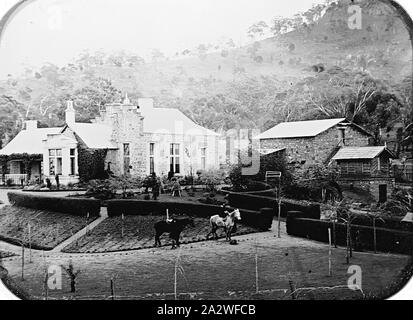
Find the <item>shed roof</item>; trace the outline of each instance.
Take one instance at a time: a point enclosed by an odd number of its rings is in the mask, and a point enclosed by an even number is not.
[[[286,122],[281,123],[266,131],[262,133],[255,138],[259,139],[291,138],[306,137],[314,137],[329,129],[342,122],[347,120],[344,118],[339,118],[335,119],[315,120],[304,121]]]
[[[387,152],[391,158],[395,156],[384,146],[369,146],[367,147],[343,147],[333,156],[332,160],[340,160],[363,159],[371,159],[375,158],[384,152]]]
[[[169,133],[171,134],[176,133],[180,134],[201,135],[217,136],[219,135],[215,132],[199,125],[193,121],[179,110],[174,108],[161,108],[155,107],[143,111],[142,114],[144,116],[143,125],[143,131],[146,133]]]

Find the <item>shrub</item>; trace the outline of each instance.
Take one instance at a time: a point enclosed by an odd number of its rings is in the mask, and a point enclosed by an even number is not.
[[[262,208],[275,208],[276,212],[275,214],[278,215],[278,204],[277,200],[273,197],[267,197],[259,195],[253,195],[246,193],[237,193],[229,192],[227,196],[228,201],[230,206],[245,209],[258,211]],[[310,218],[316,219],[320,219],[321,212],[319,204],[308,202],[296,201],[289,199],[282,199],[281,206],[281,217],[286,217],[288,211],[300,211],[304,213],[305,217]]]
[[[212,191],[216,191],[216,186],[224,182],[225,177],[225,173],[223,171],[219,170],[209,170],[207,171],[202,171],[199,176],[200,181],[201,183],[206,185],[207,186],[207,190]]]
[[[112,181],[108,180],[91,180],[89,183],[89,187],[87,188],[86,195],[91,196],[92,196],[97,199],[102,200],[106,200],[115,198],[117,187]]]
[[[271,228],[273,219],[275,215],[276,211],[274,208],[263,208],[258,211],[254,211],[250,210],[240,209],[241,217],[241,223],[250,226],[254,227],[260,230],[265,231]]]
[[[122,214],[129,215],[166,215],[166,209],[168,209],[170,215],[186,215],[207,218],[213,215],[222,213],[222,207],[220,206],[195,203],[171,202],[164,202],[149,200],[125,200],[109,200],[107,203],[107,208],[109,217],[118,216]],[[240,209],[241,215],[241,224],[248,225],[263,230],[268,230],[271,226],[273,218],[275,214],[274,210],[270,208],[263,208],[263,209],[256,211]]]
[[[229,205],[233,207],[257,211],[262,208],[273,208],[277,206],[277,201],[273,198],[266,197],[253,195],[242,193],[237,193],[231,192],[227,194],[227,198]]]
[[[301,218],[295,214],[289,214],[287,217],[287,233],[290,235],[297,236],[328,243],[328,228],[332,228],[332,222],[305,218]],[[404,231],[381,228],[376,228],[377,242],[377,250],[384,252],[400,253],[405,254],[412,254],[413,233]],[[372,250],[374,249],[374,243],[373,239],[374,235],[372,227],[362,226],[351,224],[351,231],[352,243],[356,244],[355,234],[359,233],[358,240],[359,244],[363,249]],[[337,245],[346,246],[346,225],[342,223],[335,223],[336,236],[335,234]]]
[[[99,216],[100,212],[100,201],[92,199],[77,198],[71,197],[53,197],[49,196],[25,194],[20,192],[9,192],[7,195],[10,203],[13,205],[40,210],[47,210],[57,212],[66,213],[74,215],[85,216],[89,213],[90,216]]]
[[[260,165],[259,172],[255,175],[246,177],[242,175],[242,168],[249,165],[243,165],[241,159],[238,162],[238,164],[232,166],[230,170],[229,177],[233,186],[233,191],[254,191],[263,190],[271,188],[271,184],[277,184],[278,186],[278,181],[276,182],[273,181],[268,185],[264,183],[266,171],[280,171],[282,174],[281,181],[282,185],[290,184],[292,177],[287,167],[283,151],[261,156],[260,159]],[[252,150],[253,154],[259,154],[259,152]],[[261,184],[257,189],[257,182],[261,182]]]
[[[122,214],[129,215],[165,215],[168,208],[170,214],[186,214],[194,216],[207,217],[220,213],[223,209],[219,206],[209,205],[194,203],[173,202],[173,201],[164,202],[152,200],[120,200],[109,200],[107,203],[108,216],[118,216]]]

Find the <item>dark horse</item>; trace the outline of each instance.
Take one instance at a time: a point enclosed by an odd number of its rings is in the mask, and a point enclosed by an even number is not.
[[[172,241],[172,249],[174,249],[176,244],[177,248],[180,245],[179,240],[180,235],[184,228],[188,225],[194,226],[194,220],[191,218],[183,218],[181,219],[175,219],[171,222],[164,221],[160,221],[154,224],[155,232],[155,246],[161,246],[160,236],[164,233],[169,233]]]

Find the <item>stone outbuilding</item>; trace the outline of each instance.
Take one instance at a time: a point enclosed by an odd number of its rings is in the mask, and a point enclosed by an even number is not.
[[[260,147],[262,150],[271,149],[278,149],[285,148],[287,162],[291,164],[310,165],[327,165],[340,148],[346,146],[369,146],[372,142],[373,136],[363,128],[343,118],[336,119],[316,120],[289,122],[281,123],[255,137],[260,140]]]
[[[335,154],[332,160],[339,168],[340,176],[340,184],[352,188],[356,187],[368,191],[374,198],[377,202],[386,202],[393,190],[395,185],[395,181],[390,161],[394,157],[393,153],[384,146],[373,146],[369,147],[343,147]]]

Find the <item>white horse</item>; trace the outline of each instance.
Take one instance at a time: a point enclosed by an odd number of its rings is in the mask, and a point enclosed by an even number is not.
[[[208,239],[211,234],[215,234],[215,239],[219,238],[218,237],[217,232],[216,234],[217,229],[222,228],[225,230],[226,236],[226,240],[231,240],[231,233],[234,226],[236,220],[241,220],[241,215],[239,209],[236,209],[232,212],[227,214],[226,218],[222,218],[218,215],[215,215],[210,217],[210,221],[211,231],[208,233],[206,238]]]

